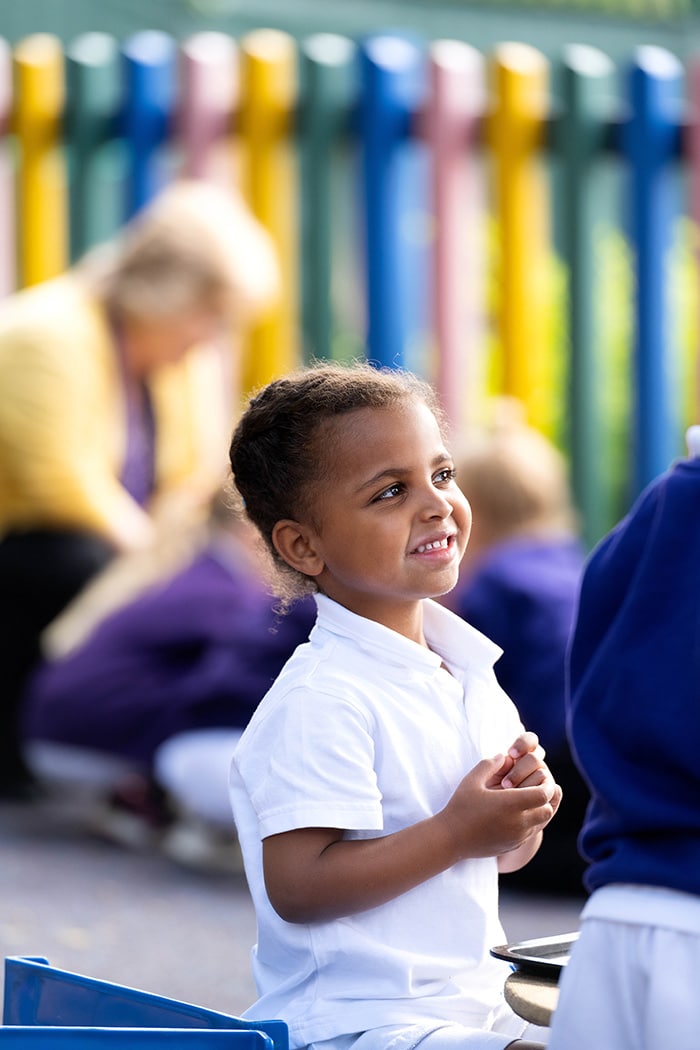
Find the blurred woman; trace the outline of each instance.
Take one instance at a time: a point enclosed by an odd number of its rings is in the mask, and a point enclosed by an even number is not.
[[[114,243],[97,249],[62,276],[18,292],[0,305],[0,622],[0,665],[3,669],[0,699],[0,797],[23,797],[33,789],[18,743],[18,708],[26,677],[38,660],[41,631],[116,553],[153,544],[159,519],[169,507],[176,514],[196,513],[222,479],[230,420],[233,381],[231,334],[253,320],[276,298],[278,268],[270,239],[236,195],[202,182],[172,183],[126,226]]]

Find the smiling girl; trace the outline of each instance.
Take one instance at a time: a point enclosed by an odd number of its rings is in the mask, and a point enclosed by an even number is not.
[[[434,600],[454,587],[471,528],[471,508],[458,488],[433,389],[409,373],[328,364],[312,367],[271,383],[251,401],[233,436],[230,453],[234,481],[277,569],[283,600],[313,591],[318,615],[308,642],[297,649],[256,711],[235,753],[230,787],[233,809],[259,925],[253,965],[259,998],[245,1016],[284,1018],[292,1046],[335,1050],[455,1050],[459,1047],[534,1047],[520,1038],[526,1026],[503,1001],[504,966],[489,956],[489,947],[505,940],[498,916],[498,872],[517,870],[533,856],[561,798],[534,734],[524,732],[515,708],[497,684],[492,667],[501,650]]]

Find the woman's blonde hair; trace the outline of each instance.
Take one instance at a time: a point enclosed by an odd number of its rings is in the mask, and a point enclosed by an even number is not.
[[[225,189],[200,180],[180,180],[169,185],[128,223],[114,241],[89,253],[77,266],[99,299],[114,316],[151,320],[194,307],[205,306],[230,317],[234,323],[243,323],[256,317],[274,302],[279,292],[279,272],[273,242],[265,229],[254,217],[235,188]]]

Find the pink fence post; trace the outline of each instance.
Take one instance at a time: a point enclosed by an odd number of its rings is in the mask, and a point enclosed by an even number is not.
[[[232,135],[233,119],[237,103],[237,48],[234,39],[222,32],[205,31],[194,34],[181,43],[179,58],[179,76],[180,82],[176,129],[183,157],[182,175],[193,178],[209,178],[224,184],[232,180],[234,149]]]
[[[485,103],[485,63],[481,54],[470,45],[452,40],[437,40],[429,48],[429,93],[419,130],[431,149],[433,206],[435,223],[434,242],[433,318],[437,350],[435,382],[448,418],[456,429],[478,414],[485,387],[482,363],[484,342],[483,309],[486,266],[485,217],[479,191],[475,147]]]

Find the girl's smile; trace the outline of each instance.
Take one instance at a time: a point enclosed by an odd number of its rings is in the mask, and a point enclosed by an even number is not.
[[[445,536],[429,540],[418,545],[411,553],[416,555],[431,554],[439,555],[442,552],[451,552],[454,546],[455,536],[453,533]]]

